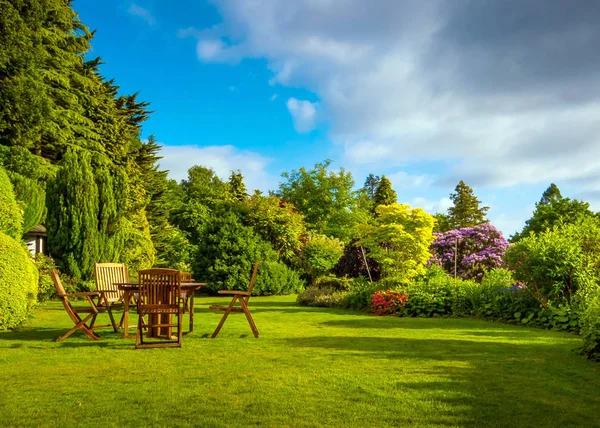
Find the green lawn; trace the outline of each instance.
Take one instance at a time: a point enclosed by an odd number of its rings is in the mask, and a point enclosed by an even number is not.
[[[581,342],[577,336],[469,319],[426,319],[378,317],[347,311],[297,307],[292,296],[251,299],[251,307],[262,338],[254,340],[242,314],[232,314],[217,339],[208,339],[221,315],[207,312],[208,305],[224,301],[217,298],[196,299],[196,334],[184,337],[183,348],[134,350],[134,341],[123,339],[107,330],[98,330],[104,340],[94,343],[78,333],[60,344],[53,341],[72,325],[59,302],[44,303],[28,326],[19,332],[0,333],[0,426],[212,426],[407,426],[600,426],[600,364],[590,362],[571,351]]]

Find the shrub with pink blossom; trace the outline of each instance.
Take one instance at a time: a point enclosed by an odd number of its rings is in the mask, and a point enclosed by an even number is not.
[[[389,290],[379,290],[373,295],[371,307],[371,312],[376,315],[384,315],[403,316],[403,310],[408,300],[408,296],[403,291]]]
[[[431,244],[432,257],[429,263],[440,265],[449,274],[454,275],[455,263],[455,248],[457,248],[456,271],[457,276],[464,279],[472,279],[480,281],[486,271],[504,266],[504,254],[510,243],[503,237],[502,233],[489,223],[485,223],[477,226],[452,230],[442,233],[434,233],[437,239]]]

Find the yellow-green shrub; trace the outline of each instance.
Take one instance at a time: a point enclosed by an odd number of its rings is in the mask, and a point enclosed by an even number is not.
[[[0,330],[12,329],[18,327],[26,321],[32,307],[35,303],[38,290],[38,271],[29,254],[22,244],[0,231]]]
[[[0,167],[0,231],[14,238],[20,238],[22,233],[23,215],[21,210],[16,200],[12,184],[5,170]]]

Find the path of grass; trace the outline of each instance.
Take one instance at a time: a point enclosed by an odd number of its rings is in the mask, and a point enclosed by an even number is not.
[[[195,335],[184,337],[183,349],[133,350],[133,342],[105,330],[102,342],[90,342],[79,333],[59,345],[52,341],[70,327],[67,315],[56,301],[43,305],[27,328],[17,332],[0,333],[0,426],[241,426],[252,425],[277,426],[442,426],[600,426],[600,364],[589,362],[571,351],[580,343],[576,336],[468,319],[413,319],[381,318],[339,310],[314,309],[295,306],[293,297],[254,298],[251,306],[262,338],[254,340],[242,314],[230,317],[217,340],[207,339],[221,317],[206,310],[217,298],[197,298]]]

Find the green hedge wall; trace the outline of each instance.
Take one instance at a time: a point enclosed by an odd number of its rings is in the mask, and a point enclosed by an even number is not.
[[[5,234],[0,232],[0,330],[13,329],[23,324],[27,319],[31,309],[35,303],[38,290],[38,271],[28,252],[21,243]]]

